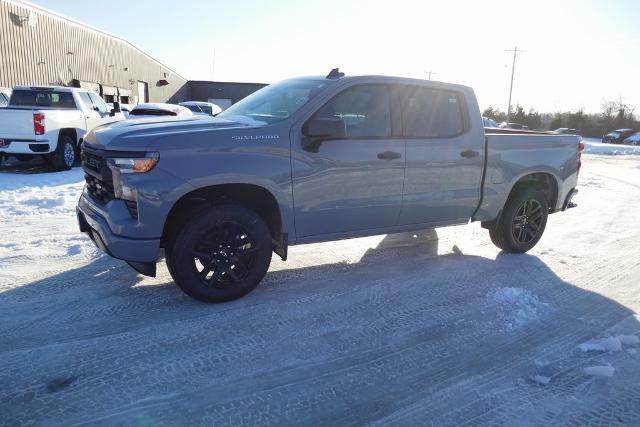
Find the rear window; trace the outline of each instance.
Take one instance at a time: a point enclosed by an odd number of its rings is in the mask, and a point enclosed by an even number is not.
[[[174,116],[178,115],[175,112],[163,110],[153,109],[133,109],[130,113],[130,115],[138,115],[161,116]]]
[[[458,93],[453,91],[420,87],[405,87],[402,99],[402,120],[405,137],[422,138],[448,138],[463,134],[465,127],[464,106],[462,96]]]
[[[14,90],[10,100],[10,105],[16,107],[29,107],[44,108],[67,109],[75,109],[76,107],[72,94],[73,93],[68,92],[25,90]]]

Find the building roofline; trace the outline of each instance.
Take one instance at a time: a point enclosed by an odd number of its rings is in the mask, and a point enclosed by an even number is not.
[[[203,80],[189,80],[190,83],[207,83],[228,84],[232,84],[239,85],[237,84],[254,85],[260,85],[264,86],[269,85],[269,83],[249,82],[235,82],[225,81]]]
[[[186,81],[189,81],[187,79],[173,69],[167,66],[142,50],[126,39],[80,21],[62,14],[24,0],[2,0],[4,1],[18,6],[49,15],[54,18],[63,21],[81,28],[87,30],[94,32],[118,41],[124,43],[149,59],[165,68],[173,74]]]

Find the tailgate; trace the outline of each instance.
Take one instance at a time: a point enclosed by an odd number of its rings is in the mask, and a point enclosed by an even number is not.
[[[20,139],[33,140],[36,138],[34,129],[33,116],[33,110],[4,108],[0,110],[0,139]]]

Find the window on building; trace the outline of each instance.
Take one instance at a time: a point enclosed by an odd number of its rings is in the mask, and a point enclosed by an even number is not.
[[[324,118],[340,118],[344,120],[346,128],[346,136],[353,138],[368,138],[391,137],[391,117],[388,87],[381,85],[359,85],[347,89],[336,96],[326,104],[316,113],[315,117]]]
[[[421,87],[407,87],[403,89],[402,104],[402,114],[403,132],[406,137],[423,138],[442,138],[453,137],[464,132],[465,122],[463,114],[462,96],[455,91],[443,90]]]

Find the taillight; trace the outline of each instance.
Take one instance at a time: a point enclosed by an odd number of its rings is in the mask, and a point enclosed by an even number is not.
[[[41,113],[34,113],[33,116],[33,122],[35,135],[43,135],[45,132],[45,115]]]
[[[582,153],[584,152],[585,148],[585,144],[581,141],[580,140],[578,147],[579,148],[578,152],[578,156],[577,173],[579,174],[581,167],[582,164],[581,159]]]

